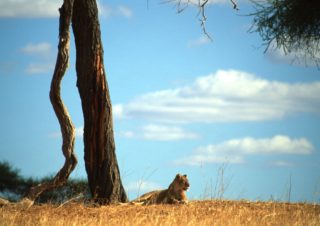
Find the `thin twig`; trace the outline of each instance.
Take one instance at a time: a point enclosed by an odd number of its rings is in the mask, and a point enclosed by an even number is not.
[[[76,196],[64,202],[57,207],[58,208],[60,208],[66,204],[70,202],[78,199],[82,197],[83,197],[83,193],[81,193]]]
[[[239,10],[239,9],[236,2],[234,0],[230,0],[233,5],[233,9],[238,10]]]
[[[182,12],[189,6],[190,0],[187,1],[186,3],[182,4],[181,1],[182,0],[179,0],[177,6],[177,12],[180,13]],[[180,6],[182,5],[182,7]]]
[[[211,41],[213,41],[212,37],[210,35],[207,31],[206,26],[206,21],[207,19],[205,11],[207,5],[212,1],[208,0],[198,0],[198,4],[197,5],[199,12],[198,11],[198,16],[202,30],[205,36]],[[180,13],[184,11],[189,5],[194,4],[194,2],[190,0],[186,1],[180,0],[164,0],[160,3],[172,3],[172,2],[176,3],[177,11],[177,13]],[[239,10],[236,0],[230,0],[233,6],[234,11],[235,10]]]
[[[199,6],[198,4],[199,10],[199,15],[201,15],[200,20],[199,18],[203,32],[207,37],[210,41],[214,41],[213,40],[209,34],[207,32],[206,28],[205,23],[207,19],[206,15],[205,14],[205,9],[206,5],[209,1],[210,0],[206,0],[202,3],[201,4],[201,0],[199,0]]]

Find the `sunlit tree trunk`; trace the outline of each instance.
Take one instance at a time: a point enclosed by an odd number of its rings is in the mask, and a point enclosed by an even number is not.
[[[94,199],[101,203],[106,203],[123,202],[127,201],[127,197],[121,181],[115,150],[114,133],[113,128],[112,109],[108,86],[103,62],[103,49],[101,39],[100,27],[98,19],[98,12],[97,5],[95,0],[75,0],[74,5],[72,23],[75,38],[76,54],[77,86],[80,94],[82,105],[84,120],[84,156],[89,186]]]

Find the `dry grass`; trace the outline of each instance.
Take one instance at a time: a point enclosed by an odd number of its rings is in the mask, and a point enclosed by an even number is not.
[[[260,225],[320,225],[320,205],[298,203],[294,204],[274,202],[258,202],[236,201],[192,201],[187,205],[160,205],[144,206],[122,205],[116,205],[97,207],[92,207],[77,203],[69,203],[59,208],[54,205],[36,205],[26,210],[20,210],[13,205],[7,206],[0,208],[0,225],[68,225],[150,225]]]

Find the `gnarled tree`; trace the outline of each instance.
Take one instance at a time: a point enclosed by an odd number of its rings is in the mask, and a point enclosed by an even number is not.
[[[67,109],[63,103],[60,94],[60,88],[62,79],[68,66],[69,58],[70,34],[69,30],[71,19],[73,4],[73,0],[65,0],[60,10],[59,39],[58,53],[54,72],[51,84],[50,95],[50,99],[60,125],[63,140],[62,149],[65,158],[65,162],[63,166],[53,179],[51,181],[42,183],[30,189],[25,198],[21,203],[28,206],[32,205],[35,199],[43,192],[64,185],[67,181],[69,176],[77,164],[77,159],[74,152],[75,130]]]
[[[60,10],[60,18],[59,41],[58,55],[55,69],[51,84],[50,97],[55,112],[60,124],[63,141],[62,150],[65,157],[65,164],[53,179],[52,181],[40,184],[30,189],[26,197],[21,203],[28,206],[32,205],[33,202],[43,191],[53,189],[66,183],[69,176],[76,165],[77,161],[74,151],[74,144],[75,134],[73,125],[67,110],[60,96],[60,84],[69,62],[69,50],[70,40],[69,27],[72,20],[76,49],[76,60],[77,84],[81,100],[84,119],[84,157],[90,190],[95,201],[102,203],[127,202],[127,197],[121,181],[119,168],[116,157],[113,126],[111,101],[103,61],[103,52],[96,0],[65,0]]]

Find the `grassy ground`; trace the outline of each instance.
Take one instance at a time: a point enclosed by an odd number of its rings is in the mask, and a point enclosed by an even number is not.
[[[187,205],[157,205],[147,206],[117,205],[93,207],[79,203],[68,203],[60,207],[48,204],[42,205],[35,205],[26,210],[20,210],[14,205],[5,206],[0,209],[0,225],[63,225],[145,225],[260,225],[320,225],[320,205],[298,203],[294,204],[275,202],[258,202],[236,201],[192,201]]]

